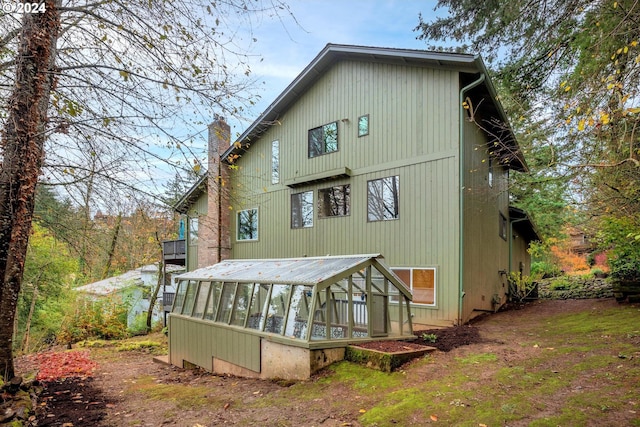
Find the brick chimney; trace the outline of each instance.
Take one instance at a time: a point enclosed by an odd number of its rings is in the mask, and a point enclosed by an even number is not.
[[[208,127],[208,211],[206,223],[201,231],[202,245],[198,251],[198,266],[212,265],[229,258],[231,250],[229,197],[228,190],[231,186],[229,184],[229,168],[221,160],[221,156],[230,146],[230,128],[223,117],[216,115],[213,122]]]

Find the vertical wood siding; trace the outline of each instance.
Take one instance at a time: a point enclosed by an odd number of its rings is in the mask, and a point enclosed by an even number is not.
[[[508,288],[507,277],[499,271],[509,271],[508,242],[499,236],[500,212],[507,218],[507,240],[508,238],[508,202],[508,171],[493,160],[493,187],[488,185],[489,157],[486,146],[488,138],[473,123],[465,122],[465,150],[464,253],[464,286],[463,319],[468,319],[477,311],[491,311],[496,308],[492,303],[493,296],[497,295],[503,302]]]
[[[203,240],[198,238],[197,244],[192,244],[191,233],[189,221],[187,221],[185,235],[187,252],[186,254],[187,258],[186,262],[187,272],[198,267],[198,254],[199,246],[202,246]],[[188,218],[198,218],[199,232],[206,224],[206,219],[208,212],[208,197],[206,193],[203,193],[192,205],[187,214]],[[206,250],[205,246],[200,250]]]
[[[340,62],[330,70],[280,118],[281,125],[273,126],[237,163],[239,169],[233,172],[232,202],[234,211],[254,207],[259,209],[259,240],[255,242],[238,242],[232,237],[234,258],[265,258],[332,255],[360,253],[382,253],[391,267],[437,267],[437,299],[435,307],[415,306],[415,323],[452,324],[457,316],[458,274],[458,104],[458,74],[452,71],[362,62]],[[367,180],[399,175],[399,220],[367,222]],[[347,217],[317,218],[317,189],[342,184],[351,184],[351,214]],[[307,130],[338,120],[339,151],[309,159],[307,149]],[[290,229],[291,193],[314,190],[314,224],[312,228]],[[352,177],[305,185],[292,189],[281,183],[341,167],[351,168]],[[280,141],[280,185],[271,185],[271,143],[274,139]],[[358,138],[357,118],[369,114],[369,135]],[[237,216],[233,214],[231,229],[235,234]]]
[[[170,363],[182,367],[182,360],[199,366],[209,371],[213,369],[211,358],[215,357],[257,372],[261,370],[260,361],[261,354],[260,345],[260,337],[242,332],[220,327],[207,322],[170,315],[169,328],[170,333],[169,348]]]

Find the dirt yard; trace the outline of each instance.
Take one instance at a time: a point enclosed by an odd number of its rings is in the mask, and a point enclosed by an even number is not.
[[[226,425],[253,426],[327,426],[402,425],[523,426],[530,425],[605,426],[640,425],[640,324],[636,324],[637,333],[626,333],[624,353],[612,354],[614,347],[607,343],[610,333],[587,331],[583,337],[578,326],[565,334],[549,329],[563,316],[595,316],[624,309],[611,299],[537,302],[483,317],[467,326],[431,331],[420,331],[418,335],[435,333],[438,337],[435,343],[424,343],[440,349],[430,355],[405,365],[400,372],[385,374],[345,362],[329,368],[310,380],[302,382],[266,381],[212,375],[201,371],[180,369],[152,362],[152,354],[145,351],[117,351],[111,346],[90,348],[90,360],[97,363],[91,376],[46,382],[38,403],[37,418],[31,425],[68,427],[77,426],[173,426],[196,427]],[[573,367],[586,364],[590,354],[602,362],[583,373]],[[28,372],[34,359],[21,359],[18,368]],[[595,340],[605,345],[591,348],[587,344]],[[636,307],[626,306],[633,313],[640,311]],[[598,404],[587,399],[592,393]],[[492,395],[501,403],[492,402]]]

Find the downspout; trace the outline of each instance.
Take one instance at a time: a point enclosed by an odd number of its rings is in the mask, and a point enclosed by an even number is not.
[[[457,324],[462,325],[462,319],[463,299],[465,295],[464,288],[464,211],[465,175],[464,171],[465,161],[465,134],[464,130],[465,122],[465,110],[463,106],[466,92],[483,83],[486,77],[483,72],[478,79],[461,89],[459,93],[459,160],[459,182],[460,186],[459,191],[459,294],[458,315]]]
[[[217,228],[217,240],[216,244],[217,248],[217,258],[216,263],[220,263],[222,260],[222,220],[222,200],[223,202],[222,193],[223,188],[222,183],[222,156],[220,155],[218,150],[216,154],[218,158],[216,174],[218,175],[216,180],[217,184],[217,210],[218,208],[217,217],[218,221]]]

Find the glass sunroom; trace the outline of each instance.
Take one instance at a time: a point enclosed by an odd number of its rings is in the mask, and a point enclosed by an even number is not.
[[[175,365],[193,364],[213,372],[255,377],[308,378],[313,372],[344,357],[344,349],[350,343],[383,339],[413,339],[410,310],[411,292],[384,263],[381,255],[344,256],[257,260],[227,260],[215,265],[180,275],[169,323],[169,361]]]

